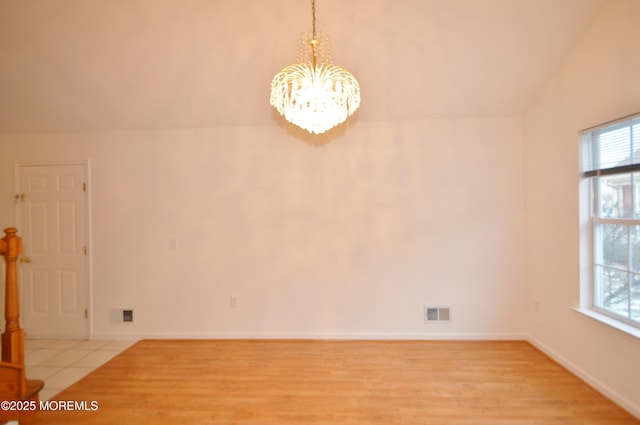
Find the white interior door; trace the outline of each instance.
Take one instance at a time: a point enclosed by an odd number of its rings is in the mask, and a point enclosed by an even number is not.
[[[23,239],[23,248],[21,274],[22,290],[22,324],[28,337],[89,337],[88,307],[89,303],[86,226],[87,220],[86,165],[19,165],[19,190],[16,199],[19,205],[21,220],[19,232]]]

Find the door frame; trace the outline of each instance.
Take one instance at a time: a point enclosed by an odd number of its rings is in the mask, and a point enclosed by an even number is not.
[[[85,258],[85,276],[87,288],[87,297],[88,313],[87,317],[88,325],[87,338],[92,340],[93,334],[93,305],[92,240],[92,221],[91,198],[91,163],[89,159],[83,160],[49,161],[34,161],[14,162],[14,186],[15,194],[21,193],[20,183],[20,171],[22,167],[33,166],[83,166],[85,170],[87,188],[85,199],[85,226],[86,244],[88,252]],[[19,237],[22,224],[22,206],[20,202],[14,202],[14,219]],[[22,287],[23,283],[21,278],[19,282],[20,305],[21,311],[25,311],[26,301],[22,296],[24,292]],[[20,274],[22,276],[22,266],[19,262]]]

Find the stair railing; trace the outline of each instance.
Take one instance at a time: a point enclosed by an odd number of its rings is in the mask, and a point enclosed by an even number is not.
[[[1,337],[2,345],[2,362],[24,365],[24,332],[20,326],[19,319],[20,315],[18,289],[17,265],[17,261],[22,251],[22,241],[20,237],[16,236],[17,229],[12,227],[4,229],[5,237],[0,240],[0,253],[4,256],[6,265],[5,306],[5,330]]]

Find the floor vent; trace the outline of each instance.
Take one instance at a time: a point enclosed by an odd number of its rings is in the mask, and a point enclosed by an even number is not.
[[[451,323],[451,308],[447,307],[425,306],[425,323]]]

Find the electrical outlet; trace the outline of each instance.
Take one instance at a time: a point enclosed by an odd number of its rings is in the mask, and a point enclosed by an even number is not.
[[[237,308],[237,305],[238,301],[237,297],[233,296],[231,296],[230,299],[230,307],[233,308]]]

